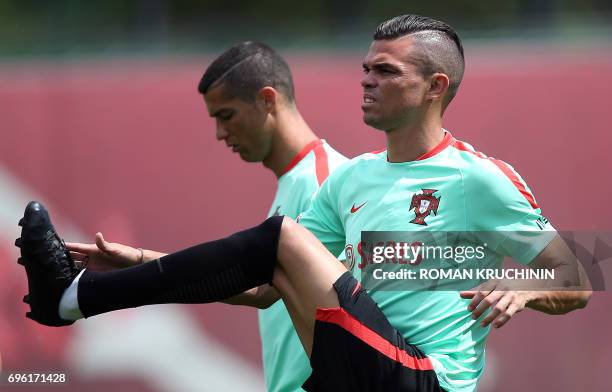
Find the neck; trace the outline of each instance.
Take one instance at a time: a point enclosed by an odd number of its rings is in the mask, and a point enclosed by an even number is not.
[[[386,132],[387,140],[387,156],[389,162],[407,162],[416,160],[419,157],[428,152],[441,142],[444,136],[444,132],[442,128],[441,118],[437,117],[433,119],[427,118],[423,121],[418,121],[413,124],[409,124],[397,129],[391,130]]]
[[[282,172],[295,156],[307,145],[311,142],[318,139],[317,135],[312,131],[299,112],[296,108],[289,108],[278,114],[277,119],[276,130],[272,138],[271,153],[262,162],[265,167],[273,171],[277,177],[281,176]]]

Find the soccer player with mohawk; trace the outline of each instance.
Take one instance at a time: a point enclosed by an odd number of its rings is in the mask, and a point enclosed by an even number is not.
[[[66,325],[77,319],[125,308],[162,303],[200,303],[224,300],[255,287],[270,283],[286,306],[313,369],[303,388],[310,391],[474,391],[484,368],[484,345],[491,326],[500,327],[525,307],[552,314],[561,314],[586,306],[591,294],[588,280],[573,255],[545,218],[527,185],[510,166],[474,150],[471,146],[458,140],[442,127],[442,115],[458,90],[464,71],[463,47],[455,31],[443,22],[415,15],[401,15],[380,24],[363,62],[363,121],[387,135],[387,150],[356,157],[330,175],[298,224],[286,217],[272,217],[258,226],[215,241],[203,243],[138,266],[111,272],[78,271],[43,210],[37,203],[26,208],[20,245],[30,285],[31,318],[47,325]],[[500,264],[505,255],[533,268],[554,269],[556,279],[539,290],[511,291],[496,282],[488,282],[470,292],[366,290],[356,279],[361,277],[359,245],[362,231],[422,231],[426,230],[473,232],[517,231],[528,233],[548,233],[546,242],[529,236],[510,236],[490,245],[489,260]],[[334,256],[346,249],[348,270]]]

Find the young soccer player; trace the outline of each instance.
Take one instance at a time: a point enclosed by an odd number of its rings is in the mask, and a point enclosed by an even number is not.
[[[299,112],[295,100],[293,78],[289,67],[281,56],[265,44],[254,42],[243,42],[229,48],[210,64],[201,79],[197,90],[203,95],[209,114],[216,122],[216,137],[247,162],[260,162],[278,178],[277,191],[267,216],[282,215],[294,218],[306,210],[319,187],[329,174],[347,159],[314,134]],[[223,302],[239,305],[251,305],[259,308],[259,328],[262,341],[262,349],[265,380],[269,391],[298,391],[312,370],[282,301],[262,303],[261,293],[270,292],[263,286],[238,295]],[[94,270],[106,270],[135,265],[162,257],[165,253],[149,250],[143,250],[105,241],[101,233],[96,236],[96,244],[67,243],[75,260]]]

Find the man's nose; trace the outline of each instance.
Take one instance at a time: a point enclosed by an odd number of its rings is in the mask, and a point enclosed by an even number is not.
[[[377,82],[375,78],[372,74],[372,72],[368,72],[368,73],[364,75],[361,81],[361,83],[362,87],[367,88],[375,87],[377,84]]]
[[[229,135],[229,134],[222,124],[220,124],[217,120],[216,129],[216,137],[219,141],[227,139],[227,138]]]

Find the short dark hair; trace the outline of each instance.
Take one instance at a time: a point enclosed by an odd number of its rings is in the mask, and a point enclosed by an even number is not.
[[[448,105],[457,92],[463,77],[465,65],[463,46],[458,35],[451,26],[443,22],[427,17],[410,14],[395,17],[385,21],[379,25],[373,36],[374,40],[389,40],[408,35],[413,36],[417,45],[421,49],[416,60],[419,71],[426,77],[438,72],[446,74],[449,78],[449,88],[445,104]]]
[[[204,73],[198,86],[198,91],[204,95],[214,84],[224,82],[225,92],[231,97],[238,97],[248,102],[253,102],[258,91],[267,86],[273,87],[284,95],[289,102],[294,102],[294,89],[292,76],[289,67],[283,58],[267,45],[258,42],[248,41],[233,45],[211,63]]]

